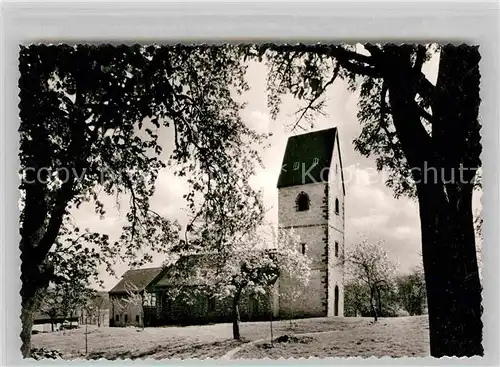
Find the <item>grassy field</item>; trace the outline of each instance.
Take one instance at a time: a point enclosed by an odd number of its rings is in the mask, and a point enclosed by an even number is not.
[[[88,327],[88,358],[96,359],[137,358],[151,358],[155,359],[174,358],[178,359],[193,358],[219,358],[235,348],[241,347],[232,358],[255,358],[304,357],[315,356],[319,357],[378,356],[428,356],[428,317],[401,317],[381,319],[375,323],[370,318],[321,318],[294,320],[291,326],[289,321],[273,321],[273,336],[279,340],[270,344],[270,322],[250,322],[241,324],[242,341],[232,340],[232,324],[226,324],[180,327],[147,328],[143,330],[135,328]],[[33,347],[60,351],[65,359],[85,358],[85,328],[33,335],[32,340]],[[245,344],[251,341],[256,343]]]
[[[420,317],[407,317],[403,318],[393,318],[383,319],[376,323],[370,321],[354,324],[356,325],[341,324],[337,330],[320,333],[277,338],[272,344],[268,341],[258,343],[243,348],[232,357],[248,359],[259,358],[278,358],[283,357],[290,358],[313,357],[380,357],[388,356],[393,357],[424,357],[429,355],[428,342],[428,319]]]

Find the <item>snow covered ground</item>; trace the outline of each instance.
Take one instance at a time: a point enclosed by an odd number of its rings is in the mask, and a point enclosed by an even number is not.
[[[152,358],[156,359],[171,358],[220,358],[235,347],[242,346],[233,358],[255,358],[304,357],[315,356],[319,357],[376,356],[428,356],[428,321],[426,316],[416,317],[384,318],[375,323],[371,318],[320,318],[273,322],[273,337],[308,333],[309,335],[296,338],[281,338],[286,342],[275,342],[271,345],[270,322],[255,322],[241,323],[242,341],[232,340],[232,324],[221,324],[197,326],[148,328],[143,330],[132,327],[128,328],[117,328],[88,326],[88,358]],[[85,326],[79,329],[33,335],[32,340],[33,347],[60,351],[66,359],[85,358]],[[245,345],[246,342],[259,340],[265,339],[252,345]]]

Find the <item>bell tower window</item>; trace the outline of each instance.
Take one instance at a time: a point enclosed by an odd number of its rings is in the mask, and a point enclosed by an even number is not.
[[[305,211],[309,210],[310,204],[309,196],[306,193],[302,192],[298,195],[298,196],[296,200],[296,205],[297,211]]]

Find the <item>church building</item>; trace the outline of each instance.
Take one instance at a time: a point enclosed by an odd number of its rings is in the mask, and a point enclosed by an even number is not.
[[[339,261],[344,251],[344,200],[345,194],[338,134],[337,128],[332,128],[289,137],[285,151],[281,172],[278,179],[278,225],[286,230],[293,230],[300,238],[300,251],[312,260],[310,281],[306,290],[297,297],[282,297],[281,294],[294,294],[294,284],[280,277],[275,285],[281,289],[272,296],[244,295],[240,302],[239,309],[241,321],[258,321],[269,320],[271,314],[275,318],[292,318],[344,316],[343,266]],[[156,268],[129,270],[123,276],[119,283],[109,292],[111,305],[110,326],[144,325],[149,326],[180,324],[201,324],[209,322],[231,322],[232,311],[230,299],[217,300],[209,294],[198,292],[183,294],[172,300],[167,291],[181,287],[196,289],[199,285],[188,278],[179,279],[172,271],[176,265]],[[140,293],[143,301],[140,305],[125,302],[128,296],[127,283]],[[210,253],[187,256],[191,260],[201,262],[210,267]]]
[[[337,127],[289,137],[278,182],[278,221],[280,226],[286,229],[293,229],[294,233],[300,237],[300,251],[312,259],[312,270],[310,282],[306,291],[293,302],[279,300],[279,314],[283,316],[287,315],[297,317],[343,316],[344,296],[343,282],[344,270],[339,260],[344,251],[344,204],[345,192]],[[279,283],[280,292],[286,292],[287,282],[282,278]]]

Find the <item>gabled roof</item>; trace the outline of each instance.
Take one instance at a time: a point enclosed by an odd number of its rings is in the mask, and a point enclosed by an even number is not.
[[[337,127],[326,129],[307,133],[290,137],[288,140],[283,160],[282,167],[277,186],[279,188],[318,182],[328,182],[328,172],[332,158],[337,138]],[[306,172],[309,174],[302,174]]]
[[[121,279],[109,292],[110,294],[127,293],[127,285],[129,284],[133,287],[135,291],[143,291],[152,280],[162,271],[162,267],[157,267],[153,268],[139,269],[130,270],[126,271],[123,275]]]

